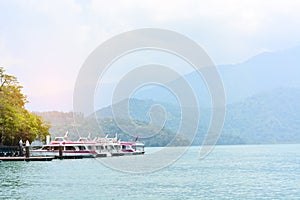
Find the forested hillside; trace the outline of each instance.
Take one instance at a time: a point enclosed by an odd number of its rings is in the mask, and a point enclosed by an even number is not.
[[[147,100],[129,99],[129,113],[137,126],[133,126],[125,115],[126,111],[122,112],[127,101],[122,101],[115,105],[115,109],[119,109],[120,116],[114,116],[121,119],[122,125],[126,126],[131,131],[129,135],[119,128],[113,119],[112,110],[111,106],[101,109],[94,114],[84,119],[83,115],[71,113],[53,112],[37,113],[52,124],[50,131],[53,136],[58,135],[63,135],[67,131],[71,132],[75,140],[80,136],[87,136],[90,132],[92,137],[109,135],[111,138],[117,133],[122,140],[134,140],[135,136],[139,136],[140,140],[144,140],[148,146],[163,146],[169,143],[177,132],[181,122],[180,107],[166,102],[158,102],[151,100]],[[228,105],[226,111],[226,116],[223,131],[218,141],[218,144],[252,144],[275,143],[300,143],[300,105],[298,102],[300,98],[300,90],[292,88],[281,88],[271,92],[258,94],[246,99],[245,101]],[[157,132],[155,125],[149,127],[150,117],[149,113],[151,106],[159,103],[165,110],[166,121],[164,129],[156,137],[144,138],[142,137]],[[200,109],[200,114],[199,127],[193,142],[194,145],[200,145],[208,129],[211,113],[210,109]],[[187,128],[181,134],[176,137],[174,145],[187,145],[193,138],[193,133]],[[188,120],[185,120],[186,127],[189,127]]]
[[[280,88],[272,91],[258,94],[244,100],[244,101],[228,105],[226,109],[226,116],[222,134],[218,141],[218,144],[251,144],[274,143],[300,143],[300,105],[298,102],[300,98],[300,90],[293,88]],[[131,117],[138,120],[149,122],[150,118],[149,117],[148,112],[153,104],[159,104],[165,107],[167,119],[165,126],[168,130],[175,131],[177,130],[180,122],[180,111],[179,107],[172,104],[156,102],[149,100],[143,100],[131,99],[129,108],[130,108]],[[194,141],[194,144],[201,144],[208,128],[211,114],[210,109],[200,108],[200,115],[199,128]],[[107,107],[98,111],[97,114],[98,118],[111,117],[111,107]],[[116,109],[121,109],[127,101],[123,101],[116,105]],[[187,129],[184,133],[187,139],[192,138],[192,134]]]
[[[189,141],[183,137],[174,135],[176,134],[170,130],[163,128],[160,132],[156,126],[149,126],[146,122],[138,120],[134,120],[134,125],[127,119],[119,119],[118,122],[125,126],[126,130],[122,130],[116,123],[112,118],[107,118],[97,119],[92,116],[85,118],[81,114],[69,112],[68,113],[62,112],[53,111],[51,112],[37,112],[36,114],[43,117],[47,122],[51,123],[50,133],[52,137],[59,136],[63,136],[67,132],[71,140],[76,140],[80,137],[86,137],[90,136],[91,140],[95,137],[105,137],[107,134],[109,137],[113,137],[117,134],[119,139],[123,141],[133,141],[138,136],[140,141],[142,141],[148,146],[167,146],[165,145],[175,146],[188,145]],[[129,133],[125,131],[130,129]],[[153,133],[158,133],[156,134],[153,137]]]

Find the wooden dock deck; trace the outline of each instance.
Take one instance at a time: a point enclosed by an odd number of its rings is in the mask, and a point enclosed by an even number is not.
[[[0,157],[0,161],[6,162],[7,161],[51,161],[55,158],[53,157]]]

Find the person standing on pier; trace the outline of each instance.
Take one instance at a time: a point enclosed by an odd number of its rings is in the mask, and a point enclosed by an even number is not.
[[[22,139],[20,139],[19,144],[20,152],[20,156],[23,156],[23,143]]]

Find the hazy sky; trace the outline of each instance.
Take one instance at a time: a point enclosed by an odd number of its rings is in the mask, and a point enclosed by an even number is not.
[[[91,51],[107,39],[122,32],[144,27],[163,28],[173,30],[186,35],[201,45],[211,57],[216,64],[225,64],[241,62],[263,51],[274,51],[300,45],[300,0],[218,0],[204,1],[200,0],[180,1],[173,0],[169,1],[156,0],[144,1],[139,0],[125,1],[104,1],[90,0],[84,1],[76,0],[26,1],[0,0],[0,65],[4,67],[8,73],[15,75],[24,87],[24,91],[30,102],[27,106],[30,110],[61,110],[68,111],[72,110],[72,94],[76,77],[82,64]]]

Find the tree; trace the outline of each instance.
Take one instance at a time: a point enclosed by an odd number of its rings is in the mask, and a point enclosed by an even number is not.
[[[2,67],[0,67],[0,143],[6,145],[17,145],[20,139],[25,140],[33,141],[35,139],[39,139],[44,140],[45,136],[49,134],[49,124],[44,123],[42,118],[32,113],[25,109],[25,105],[27,102],[26,96],[22,94],[21,89],[23,88],[19,84],[16,77],[9,75],[7,75]]]

